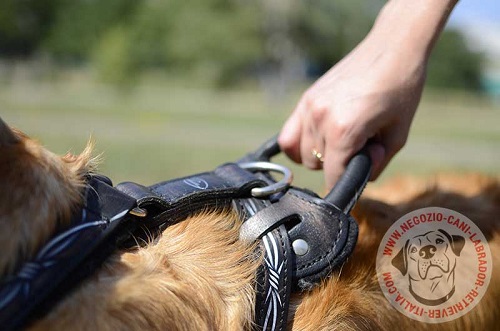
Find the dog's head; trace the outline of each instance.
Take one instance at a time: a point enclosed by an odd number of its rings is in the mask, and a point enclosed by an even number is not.
[[[404,246],[393,259],[392,263],[404,276],[408,274],[409,289],[413,296],[420,302],[430,305],[435,305],[446,301],[454,292],[454,275],[456,264],[456,260],[460,255],[465,243],[464,237],[457,235],[451,235],[444,230],[440,229],[421,234],[407,240]]]
[[[0,220],[1,224],[0,241],[4,253],[0,257],[0,275],[10,274],[18,267],[19,263],[32,257],[54,232],[68,226],[71,214],[80,203],[83,183],[83,175],[91,170],[90,143],[81,155],[75,156],[70,154],[60,157],[48,151],[35,141],[18,131],[10,128],[0,118],[0,177],[2,188],[0,192]]]
[[[433,276],[428,273],[433,270],[438,273],[449,273],[454,265],[455,257],[460,256],[461,251],[464,247],[465,241],[464,237],[456,235],[451,235],[444,230],[440,229],[435,231],[430,231],[407,240],[404,246],[392,260],[392,264],[404,275],[408,273],[411,278],[416,279],[426,279]]]

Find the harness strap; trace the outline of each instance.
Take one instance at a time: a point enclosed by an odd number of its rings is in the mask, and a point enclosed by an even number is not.
[[[252,241],[262,238],[269,231],[279,225],[284,224],[287,229],[287,235],[294,247],[293,262],[294,267],[293,278],[294,290],[308,290],[342,264],[352,252],[356,243],[358,230],[356,222],[352,217],[341,212],[332,205],[301,190],[291,187],[279,200],[268,207],[259,211],[243,223],[240,233],[240,239]]]
[[[249,197],[251,188],[266,186],[266,182],[259,178],[249,171],[243,169],[236,164],[228,163],[217,168],[213,171],[163,182],[147,187],[131,182],[117,184],[116,189],[134,198],[140,208],[146,209],[148,213],[148,221],[143,223],[149,230],[154,229],[160,231],[173,224],[184,219],[191,214],[210,207],[217,207],[221,208],[229,206],[234,198]]]
[[[265,234],[261,235],[259,248],[263,254],[263,263],[260,267],[257,274],[255,286],[256,292],[256,318],[255,322],[259,330],[264,330],[269,331],[286,329],[290,297],[292,291],[293,259],[292,249],[285,225],[280,225],[273,230],[268,229]],[[255,199],[252,198],[248,199],[238,199],[233,201],[234,208],[240,212],[243,220],[247,220],[263,210],[270,207],[271,203],[267,200]]]
[[[256,323],[259,327],[259,330],[273,331],[274,330],[286,330],[290,297],[292,289],[293,259],[291,245],[285,226],[281,225],[276,229],[263,236],[261,242],[261,246],[264,253],[264,261],[258,272],[256,284]]]
[[[108,180],[101,177],[89,177],[85,194],[84,206],[73,215],[71,228],[58,234],[46,244],[42,248],[33,259],[24,263],[16,273],[3,278],[0,283],[0,323],[2,330],[19,330],[30,321],[41,316],[46,312],[68,291],[86,277],[96,270],[102,261],[114,251],[124,235],[130,234],[135,228],[136,222],[125,222],[129,211],[136,206],[135,200],[108,185]]]

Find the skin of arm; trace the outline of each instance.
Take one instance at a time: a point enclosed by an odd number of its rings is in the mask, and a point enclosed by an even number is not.
[[[331,188],[343,172],[349,159],[368,142],[368,149],[373,162],[372,180],[376,179],[394,155],[405,145],[412,120],[420,100],[425,80],[428,59],[436,40],[443,28],[451,11],[458,0],[390,0],[381,10],[372,29],[360,44],[312,85],[302,96],[295,109],[283,127],[278,139],[281,148],[291,159],[312,169],[324,169],[326,186]],[[312,152],[314,150],[322,153],[323,163]]]

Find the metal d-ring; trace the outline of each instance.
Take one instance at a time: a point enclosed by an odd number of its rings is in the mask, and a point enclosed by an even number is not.
[[[273,163],[260,161],[258,162],[252,162],[242,163],[238,165],[242,168],[251,171],[272,171],[280,173],[283,175],[283,178],[279,181],[273,184],[263,187],[257,187],[252,189],[251,192],[252,196],[258,198],[265,197],[278,192],[282,191],[286,189],[291,185],[293,178],[293,173],[287,168],[283,166]]]

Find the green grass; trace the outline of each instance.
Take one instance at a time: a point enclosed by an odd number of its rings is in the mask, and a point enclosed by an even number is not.
[[[145,83],[135,90],[120,92],[79,77],[45,83],[37,83],[29,80],[13,82],[0,87],[0,106],[2,119],[39,140],[50,149],[58,153],[80,152],[91,134],[96,143],[96,152],[104,154],[100,171],[111,177],[115,183],[127,180],[148,184],[211,169],[222,163],[237,159],[279,131],[282,124],[300,96],[302,88],[298,87],[292,92],[274,99],[254,86],[223,91],[206,88],[185,87],[173,82]],[[388,167],[382,179],[402,173],[422,175],[438,171],[478,171],[497,175],[500,162],[500,104],[477,96],[447,92],[430,92],[425,95],[415,120],[407,146]],[[297,184],[320,191],[322,185],[322,174],[305,170],[291,163],[282,156],[276,160],[293,168]]]

